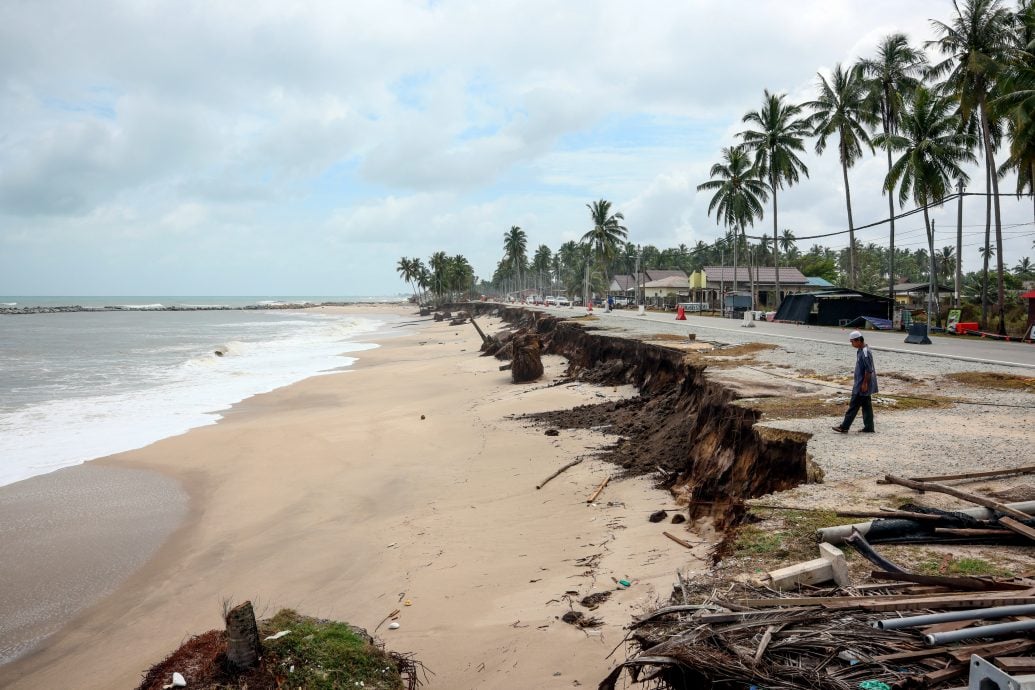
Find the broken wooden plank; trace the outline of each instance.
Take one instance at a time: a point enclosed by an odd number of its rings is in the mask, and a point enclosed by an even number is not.
[[[975,654],[987,658],[997,657],[1001,655],[1006,656],[1026,651],[1035,646],[1035,640],[1022,640],[1014,639],[1000,642],[970,645],[952,650],[949,655],[958,661],[969,661],[971,655]]]
[[[995,659],[995,665],[1008,674],[1035,673],[1035,657],[1030,656],[1024,657],[1017,656],[1013,657],[1009,656],[997,656]]]
[[[1030,585],[1006,582],[1000,582],[979,577],[935,576],[907,573],[896,573],[881,571],[871,571],[871,577],[880,580],[889,580],[939,586],[972,591],[1013,591],[1030,589]]]
[[[1015,474],[1028,474],[1035,473],[1035,466],[1026,466],[1014,468],[950,475],[933,476],[925,477],[911,477],[910,480],[921,482],[936,482],[956,480],[1007,476]]]
[[[999,519],[999,523],[1006,527],[1010,530],[1026,537],[1031,540],[1035,541],[1035,530],[1010,517],[1003,517]]]
[[[1031,589],[1015,595],[1002,594],[993,596],[959,595],[921,597],[894,601],[863,601],[852,605],[865,610],[878,612],[885,611],[898,611],[932,609],[950,609],[981,608],[999,606],[1030,604],[1035,604],[1035,596],[1032,596]]]
[[[932,482],[918,482],[886,474],[885,479],[892,483],[923,492],[927,491],[947,494],[1001,513],[1016,519],[1025,520],[1031,517],[1027,514],[982,495],[965,492],[952,487]]]
[[[601,493],[610,480],[611,476],[609,474],[601,483],[599,486],[587,500],[586,503],[592,503]]]
[[[666,531],[663,531],[662,534],[671,540],[683,546],[688,549],[692,549],[693,545],[686,541],[677,537]]]

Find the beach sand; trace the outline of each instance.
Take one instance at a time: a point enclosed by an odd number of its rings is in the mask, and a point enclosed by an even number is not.
[[[389,650],[412,653],[430,669],[427,688],[554,688],[596,685],[624,655],[622,650],[607,658],[623,638],[629,618],[668,598],[677,570],[703,569],[707,543],[688,551],[661,535],[666,530],[692,541],[701,541],[681,526],[647,522],[649,513],[674,503],[645,478],[613,480],[592,505],[585,500],[616,466],[589,457],[537,491],[536,485],[567,462],[613,440],[600,432],[563,430],[554,438],[512,414],[563,408],[631,395],[633,390],[571,383],[551,386],[565,366],[560,357],[545,357],[547,375],[536,384],[514,385],[495,359],[478,357],[479,338],[472,327],[425,321],[413,333],[382,339],[382,348],[360,353],[358,363],[343,373],[316,377],[236,405],[220,423],[64,472],[75,480],[97,470],[119,472],[120,492],[137,493],[135,481],[176,480],[190,499],[180,526],[166,539],[151,533],[140,548],[162,541],[158,551],[111,592],[77,614],[33,653],[0,668],[0,686],[14,688],[122,688],[135,686],[143,672],[192,635],[220,626],[223,601],[251,599],[262,616],[288,606],[310,615],[344,620],[372,631],[390,612],[399,608],[399,630],[378,629]],[[111,520],[96,514],[96,525],[59,565],[50,566],[29,549],[18,567],[24,575],[48,566],[75,573],[80,553],[107,549]],[[558,620],[579,598],[602,590],[614,594],[594,613],[606,624],[586,632]],[[44,494],[20,513],[27,521],[50,512],[61,496]],[[50,475],[13,485],[19,491],[57,481]],[[146,508],[128,508],[120,516],[137,516],[142,528],[150,519]],[[57,523],[51,534],[36,534],[41,541],[62,539]],[[499,322],[481,319],[482,328],[493,333]],[[629,589],[616,588],[618,578],[633,582]],[[9,594],[15,601],[33,595],[28,591]],[[179,489],[165,487],[167,499]]]

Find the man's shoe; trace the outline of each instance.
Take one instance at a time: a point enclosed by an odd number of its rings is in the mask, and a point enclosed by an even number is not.
[[[868,429],[864,428],[859,430],[859,433],[875,433],[875,429]]]
[[[831,428],[837,432],[843,434],[847,433],[848,429],[843,428],[840,426],[835,426]]]

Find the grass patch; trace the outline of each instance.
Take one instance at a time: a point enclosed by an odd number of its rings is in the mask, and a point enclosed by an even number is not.
[[[789,509],[752,508],[749,516],[757,522],[740,526],[733,544],[733,556],[750,557],[765,557],[767,570],[790,563],[809,560],[819,557],[815,534],[817,529],[845,524],[845,518],[837,517],[834,510],[820,510],[806,511]],[[851,553],[846,551],[846,558],[850,559]]]
[[[991,576],[1012,577],[1013,573],[982,558],[957,558],[950,554],[939,554],[931,552],[925,552],[923,559],[914,565],[916,572],[926,575],[959,576]]]
[[[325,621],[303,616],[292,610],[284,609],[263,624],[262,636],[289,629],[291,633],[278,639],[264,642],[268,665],[284,678],[287,686],[318,690],[360,687],[378,690],[394,690],[403,688],[397,661],[356,633],[346,624],[333,621]]]
[[[1028,377],[1011,374],[988,372],[961,372],[948,374],[945,376],[952,380],[965,385],[998,390],[1027,392],[1035,394],[1035,377]]]

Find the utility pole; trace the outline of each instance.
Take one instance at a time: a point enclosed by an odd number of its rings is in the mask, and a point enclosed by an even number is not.
[[[928,300],[927,331],[930,336],[932,323],[937,323],[938,308],[937,303],[937,287],[935,257],[935,222],[932,218],[931,222],[929,242],[930,253],[929,262],[929,283]]]
[[[724,300],[725,294],[724,279],[725,275],[724,252],[724,244],[720,250],[720,293],[719,297],[720,311],[721,315],[725,316]]]
[[[640,300],[640,272],[642,252],[641,246],[637,244],[637,255],[636,259],[634,281],[635,281],[634,292],[634,300],[638,307],[642,309],[642,306]]]
[[[963,194],[965,187],[962,177],[957,183],[958,199],[957,235],[956,248],[956,264],[954,289],[955,293],[954,306],[961,309],[962,269],[962,230],[963,208]]]

